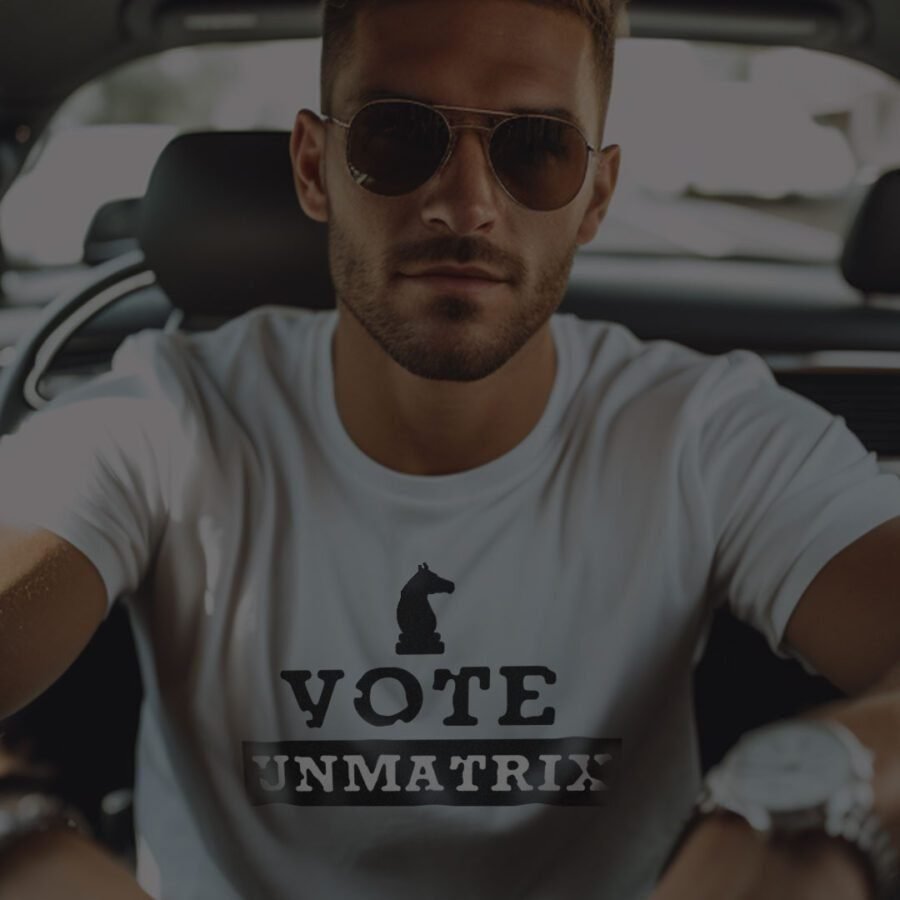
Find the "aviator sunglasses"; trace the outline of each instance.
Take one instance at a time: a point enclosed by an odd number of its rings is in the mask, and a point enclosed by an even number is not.
[[[365,104],[346,122],[323,114],[322,120],[347,129],[346,160],[351,177],[362,187],[378,195],[398,196],[414,192],[441,170],[452,155],[458,130],[476,129],[486,134],[489,164],[495,177],[507,194],[518,204],[535,211],[552,211],[564,207],[575,198],[583,185],[591,155],[598,152],[575,124],[564,119],[542,114],[519,114],[452,106],[433,106],[417,101],[398,99],[378,99]],[[453,124],[445,113],[464,113],[495,121],[491,125]]]

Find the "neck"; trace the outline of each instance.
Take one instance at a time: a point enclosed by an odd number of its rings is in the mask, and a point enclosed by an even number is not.
[[[543,415],[555,380],[557,366],[556,351],[549,323],[545,324],[517,354],[492,375],[475,382],[436,381],[417,377],[399,366],[379,347],[351,314],[341,308],[332,346],[336,406],[343,426],[358,448],[373,460],[394,471],[412,475],[446,475],[464,471],[486,464],[510,451],[528,436]]]

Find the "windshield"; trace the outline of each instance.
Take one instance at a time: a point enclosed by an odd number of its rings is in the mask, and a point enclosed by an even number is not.
[[[837,259],[849,220],[863,192],[882,171],[900,165],[900,86],[887,76],[861,64],[822,53],[789,48],[765,48],[640,39],[619,40],[615,79],[604,142],[622,146],[620,181],[607,218],[596,237],[581,253],[763,259],[831,263]],[[82,262],[86,229],[93,215],[106,201],[142,196],[154,161],[167,142],[180,131],[210,129],[290,129],[298,108],[319,109],[319,39],[177,49],[131,64],[80,89],[59,111],[27,169],[0,204],[0,239],[10,262],[21,267],[67,266]]]

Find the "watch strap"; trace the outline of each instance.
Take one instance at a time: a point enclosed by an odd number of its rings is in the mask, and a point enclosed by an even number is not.
[[[824,829],[826,833],[842,839],[852,845],[864,859],[877,900],[895,900],[900,882],[900,857],[890,835],[873,808],[874,798],[872,794],[871,781],[874,774],[874,754],[847,726],[834,720],[823,719],[819,722],[826,726],[841,739],[850,752],[858,773],[866,783],[866,793],[857,795],[857,802],[835,819],[827,818]]]
[[[828,833],[851,844],[863,859],[869,871],[870,879],[877,900],[895,900],[900,882],[900,859],[891,839],[876,813],[872,811],[864,813],[856,809],[847,814],[837,828],[828,829]]]

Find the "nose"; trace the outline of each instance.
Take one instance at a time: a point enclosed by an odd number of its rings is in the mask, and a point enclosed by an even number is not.
[[[502,190],[493,174],[488,157],[487,141],[480,130],[460,129],[455,132],[455,143],[452,147],[450,157],[442,168],[426,187],[427,192],[422,214],[424,221],[432,227],[442,227],[459,234],[489,230],[497,216]]]

